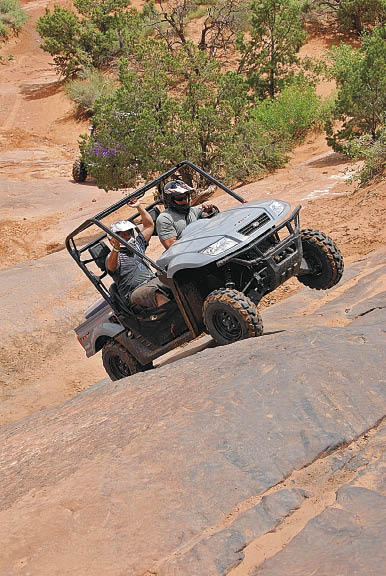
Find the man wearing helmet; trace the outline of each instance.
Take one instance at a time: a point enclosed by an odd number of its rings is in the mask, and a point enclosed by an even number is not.
[[[164,287],[143,259],[132,252],[115,238],[111,236],[110,241],[113,248],[106,260],[106,268],[116,284],[119,295],[131,306],[135,305],[141,308],[153,308],[161,306],[170,300],[163,293]],[[123,220],[115,222],[110,226],[111,230],[134,247],[142,254],[144,254],[154,229],[153,219],[140,202],[136,202],[129,205],[137,209],[142,219],[143,230],[135,235],[136,225],[129,220]]]
[[[204,213],[208,214],[214,209],[213,205],[205,203],[200,207],[190,207],[190,193],[194,189],[181,180],[173,180],[165,184],[163,191],[163,199],[165,210],[158,216],[156,224],[158,236],[163,246],[167,249],[178,240],[186,226],[195,221]]]

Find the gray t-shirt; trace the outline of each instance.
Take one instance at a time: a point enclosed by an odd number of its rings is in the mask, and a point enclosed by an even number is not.
[[[201,209],[201,208],[197,206],[195,207],[191,207],[188,214],[182,214],[170,208],[168,208],[159,215],[156,222],[157,233],[160,240],[164,240],[175,237],[179,238],[187,225],[197,220]]]
[[[140,285],[155,277],[155,275],[144,261],[137,255],[132,253],[126,248],[121,248],[118,257],[118,266],[114,272],[109,272],[117,286],[118,292],[123,299],[129,300],[132,292]],[[139,232],[136,238],[135,248],[140,252],[144,254],[148,244],[142,234]],[[106,269],[108,269],[106,260]]]

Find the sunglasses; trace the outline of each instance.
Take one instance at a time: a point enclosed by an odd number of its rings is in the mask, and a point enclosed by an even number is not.
[[[183,194],[185,195],[175,196],[174,195],[174,200],[177,202],[187,202],[189,198],[189,195],[187,194]]]

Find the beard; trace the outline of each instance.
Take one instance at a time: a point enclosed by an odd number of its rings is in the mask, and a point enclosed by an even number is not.
[[[173,202],[172,205],[173,210],[174,210],[179,213],[185,214],[189,213],[190,208],[190,204],[188,201],[186,204],[180,205],[176,203]]]

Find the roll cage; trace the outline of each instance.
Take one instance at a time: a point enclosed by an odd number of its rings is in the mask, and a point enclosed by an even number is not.
[[[68,251],[71,256],[86,275],[101,295],[109,304],[119,318],[122,314],[103,280],[108,275],[104,267],[104,260],[110,250],[102,241],[108,236],[114,237],[122,243],[133,253],[137,255],[160,274],[164,274],[167,272],[150,258],[128,243],[115,233],[101,221],[107,217],[128,204],[134,199],[140,199],[147,192],[153,188],[157,188],[161,198],[164,183],[169,178],[180,171],[183,167],[189,168],[210,182],[218,187],[241,203],[246,203],[246,200],[228,187],[190,161],[184,160],[172,168],[94,216],[86,220],[66,237],[65,244]],[[80,247],[77,241],[80,234],[93,226],[97,226],[101,231],[100,235]],[[160,198],[150,204],[146,208],[156,220],[156,206],[164,203]],[[101,271],[101,274],[96,274],[89,268],[92,263],[96,264]],[[127,219],[134,223],[140,215],[137,213]],[[98,252],[94,251],[95,247],[102,247]],[[105,246],[105,252],[103,253],[103,246]],[[90,257],[85,254],[90,253]]]

